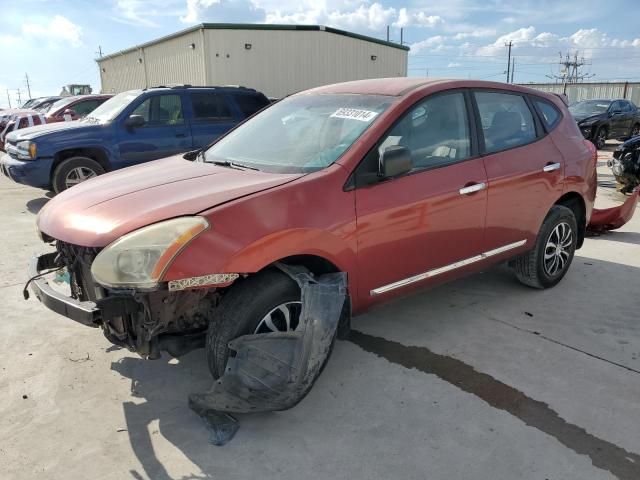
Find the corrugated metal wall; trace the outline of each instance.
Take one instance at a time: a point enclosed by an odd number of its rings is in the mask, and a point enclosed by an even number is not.
[[[120,55],[99,60],[102,88],[102,93],[118,93],[126,90],[172,84],[205,85],[204,48],[202,32],[198,30],[156,44],[130,51]],[[194,44],[194,48],[190,48],[190,44]]]
[[[142,57],[142,53],[139,49],[131,52],[121,55],[104,59],[99,62],[102,87],[101,89],[102,93],[117,93],[136,88],[142,88],[146,85],[144,65],[138,61]]]
[[[208,81],[215,85],[237,84],[255,88],[270,96],[279,97],[317,86],[357,79],[406,76],[407,70],[407,51],[358,39],[323,31],[255,30],[205,30],[208,74]],[[244,45],[252,45],[249,50]]]
[[[98,60],[104,93],[116,93],[130,89],[169,84],[214,85],[241,85],[258,89],[269,96],[279,97],[312,87],[344,81],[371,78],[406,76],[408,51],[355,38],[323,31],[204,29],[191,32],[115,56]],[[250,43],[250,50],[244,47]],[[188,48],[193,43],[195,48]]]
[[[202,32],[198,30],[193,32],[149,46],[144,48],[144,52],[148,79],[148,87],[172,84],[188,84],[196,86],[205,86],[204,49]],[[193,44],[194,48],[189,47]]]
[[[638,106],[640,106],[640,83],[613,82],[609,83],[595,83],[559,84],[521,84],[524,86],[543,91],[555,93],[566,93],[571,102],[592,99],[616,99],[625,98],[630,100]]]

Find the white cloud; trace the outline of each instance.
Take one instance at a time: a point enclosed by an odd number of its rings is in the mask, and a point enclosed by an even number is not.
[[[49,23],[24,23],[22,26],[22,32],[25,37],[37,38],[46,40],[52,44],[60,43],[60,41],[66,42],[75,47],[82,45],[81,37],[82,35],[82,28],[75,24],[65,17],[60,15],[55,15]]]
[[[435,15],[427,15],[422,11],[414,14],[413,19],[414,19],[413,24],[417,26],[433,27],[439,24],[443,23],[443,19],[439,16]]]
[[[185,15],[180,17],[180,20],[184,23],[195,23],[201,20],[202,11],[220,3],[220,0],[187,0],[187,11]]]
[[[440,35],[436,35],[410,45],[410,54],[414,55],[425,49],[429,49],[433,51],[437,51],[443,49],[446,38]]]
[[[454,62],[450,62],[447,66],[447,68],[454,68],[462,66],[462,64],[460,63]]]

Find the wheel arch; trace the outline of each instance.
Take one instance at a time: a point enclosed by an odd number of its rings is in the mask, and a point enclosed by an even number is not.
[[[563,194],[553,205],[562,205],[572,210],[576,218],[578,226],[578,232],[577,249],[581,248],[584,242],[586,227],[586,205],[583,197],[577,192],[574,191]]]
[[[107,172],[111,170],[108,154],[103,148],[97,147],[84,147],[80,148],[72,148],[61,150],[55,154],[50,174],[52,178],[57,167],[66,159],[74,157],[86,157],[95,161]]]

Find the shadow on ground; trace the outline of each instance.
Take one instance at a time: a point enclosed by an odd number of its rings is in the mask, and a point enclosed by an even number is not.
[[[37,214],[42,208],[50,199],[51,198],[42,197],[29,200],[26,204],[26,206],[29,212],[33,214]]]
[[[452,356],[435,353],[425,346],[416,347],[406,346],[434,344],[434,350],[442,348],[437,339],[464,329],[512,327],[543,342],[552,342],[577,354],[598,359],[624,369],[630,369],[623,363],[607,359],[607,342],[616,340],[599,330],[625,331],[627,348],[640,348],[640,331],[636,328],[624,330],[628,305],[622,305],[620,311],[607,307],[610,318],[600,321],[598,331],[593,330],[593,323],[584,323],[585,315],[597,320],[602,313],[593,309],[586,300],[598,294],[615,304],[614,291],[622,298],[634,289],[639,273],[637,268],[584,257],[575,257],[572,269],[562,283],[552,290],[538,291],[524,287],[516,282],[511,271],[502,265],[485,272],[398,300],[357,318],[355,328],[360,332],[351,340],[365,351],[407,368],[415,368],[427,375],[434,375],[504,411],[526,424],[554,437],[569,449],[590,457],[594,465],[624,480],[640,479],[640,457],[589,433],[581,426],[568,423],[548,405],[524,394]],[[214,447],[208,443],[208,434],[202,420],[186,406],[188,393],[206,391],[211,382],[203,350],[197,350],[178,360],[163,356],[162,360],[150,361],[128,357],[112,364],[112,370],[131,380],[132,400],[123,404],[130,445],[145,472],[130,471],[133,479],[176,480],[155,453],[153,437],[158,434],[178,449],[204,473],[177,477],[181,480],[214,478],[212,471],[222,467],[243,440],[240,434],[227,447]],[[265,442],[270,442],[275,431],[280,438],[287,429],[295,430],[296,424],[287,423],[284,414],[262,413],[238,416],[242,425]],[[339,344],[316,388],[340,389],[336,384],[349,381],[352,375],[366,375],[383,389],[385,380],[366,370],[345,372],[344,365],[339,365],[344,345]],[[605,238],[640,243],[640,234],[615,232]],[[339,417],[324,417],[308,421],[334,424],[337,431],[341,428]],[[296,409],[307,408],[310,416],[323,414],[304,403],[317,401],[305,399]],[[547,321],[544,314],[537,311],[535,305],[553,310]],[[358,402],[347,407],[337,403],[328,409],[360,408]],[[489,390],[478,387],[477,382],[497,388],[495,395]],[[388,332],[392,324],[393,338],[383,338],[379,332]],[[510,310],[499,308],[506,298],[510,299]],[[341,411],[340,415],[359,418],[356,412]],[[567,331],[578,331],[577,338],[562,335]],[[517,365],[521,358],[512,358],[508,363]],[[570,302],[565,301],[570,293],[576,298]],[[493,344],[490,349],[500,351],[500,345]],[[521,365],[522,375],[531,374]],[[367,424],[356,427],[367,432]],[[443,417],[442,424],[446,425],[451,420]]]

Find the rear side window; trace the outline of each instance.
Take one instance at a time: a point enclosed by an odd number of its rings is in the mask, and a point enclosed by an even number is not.
[[[195,123],[203,123],[230,120],[232,119],[232,113],[225,96],[215,93],[193,93],[190,95]]]
[[[549,102],[541,99],[536,99],[533,100],[535,104],[541,115],[543,122],[549,131],[557,124],[560,119],[560,113],[556,107]]]
[[[236,102],[244,117],[249,117],[269,104],[269,102],[267,98],[261,95],[245,94],[238,94],[233,96]]]
[[[520,95],[507,93],[489,92],[475,92],[475,97],[480,116],[486,152],[491,153],[515,147],[529,143],[536,139],[536,134],[533,116],[524,98]]]

